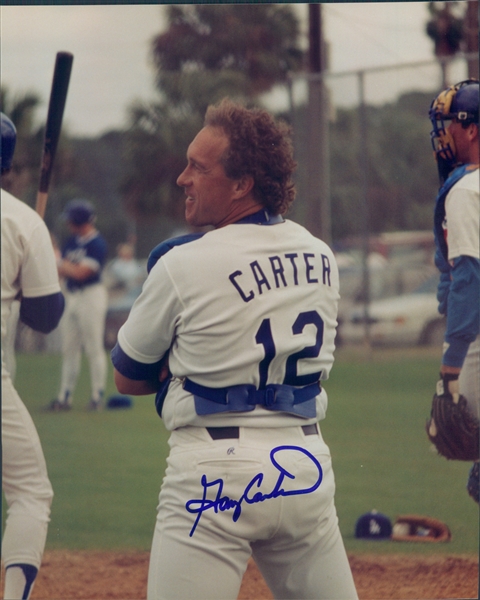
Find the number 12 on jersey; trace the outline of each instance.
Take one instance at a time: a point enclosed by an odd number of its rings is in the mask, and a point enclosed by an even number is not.
[[[283,384],[299,387],[311,384],[320,380],[321,371],[316,372],[304,375],[297,375],[297,365],[298,361],[304,358],[315,358],[319,356],[320,351],[323,341],[324,323],[317,311],[307,311],[299,314],[292,326],[292,334],[297,335],[302,334],[307,325],[314,325],[316,329],[316,333],[315,344],[308,346],[297,352],[292,354],[287,359]],[[270,318],[265,318],[262,322],[256,334],[255,339],[256,343],[264,347],[265,356],[259,364],[259,389],[263,389],[267,385],[269,367],[276,354],[276,348],[272,333]]]

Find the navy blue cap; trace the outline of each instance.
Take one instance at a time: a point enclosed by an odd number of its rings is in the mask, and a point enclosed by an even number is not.
[[[76,199],[68,202],[63,212],[63,217],[69,222],[75,225],[82,225],[92,221],[95,215],[95,211],[93,205],[89,201],[81,199]]]
[[[386,539],[391,537],[392,531],[392,524],[389,518],[383,514],[376,511],[377,510],[372,510],[372,511],[363,515],[358,518],[355,529],[355,537],[365,539]]]

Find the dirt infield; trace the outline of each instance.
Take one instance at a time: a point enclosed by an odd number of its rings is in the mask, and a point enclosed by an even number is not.
[[[478,598],[478,561],[475,557],[459,556],[425,557],[406,555],[349,555],[350,561],[360,600],[372,600],[469,599]],[[53,551],[45,553],[44,562],[30,600],[139,600],[146,598],[146,584],[148,564],[148,553],[84,551]],[[273,598],[254,563],[250,562],[237,600],[269,600]]]

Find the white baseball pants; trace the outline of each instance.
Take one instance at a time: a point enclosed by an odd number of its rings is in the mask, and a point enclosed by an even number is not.
[[[107,372],[107,360],[104,347],[104,335],[108,298],[106,288],[101,284],[95,284],[74,292],[65,292],[66,306],[60,324],[62,339],[62,353],[63,357],[62,366],[61,384],[58,399],[63,402],[67,390],[72,396],[76,385],[81,366],[82,348],[88,357],[91,386],[91,398],[98,401],[105,389]]]
[[[45,545],[53,492],[48,476],[46,465],[39,437],[31,416],[14,388],[9,376],[4,374],[2,378],[2,485],[8,507],[6,523],[2,544],[2,558],[5,568],[14,563],[30,564],[39,569]]]
[[[241,428],[239,439],[212,440],[205,428],[188,427],[173,431],[169,442],[171,449],[164,481],[160,493],[157,519],[151,552],[147,596],[148,600],[236,600],[249,557],[254,559],[276,599],[301,599],[347,600],[358,598],[339,528],[334,502],[335,485],[329,450],[320,434],[308,435],[299,426],[273,429]],[[246,495],[251,502],[239,500]],[[295,493],[283,495],[282,490]]]

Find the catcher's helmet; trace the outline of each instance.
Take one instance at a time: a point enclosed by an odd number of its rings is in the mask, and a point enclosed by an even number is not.
[[[10,170],[12,163],[16,141],[16,129],[12,121],[1,111],[1,157],[0,155],[1,163],[1,171],[2,173]]]
[[[446,129],[445,121],[456,119],[465,126],[471,123],[479,124],[479,82],[475,79],[467,79],[449,87],[441,92],[431,103],[429,115],[433,128],[430,134],[432,145],[441,176],[451,170],[456,164],[456,151],[453,138]]]
[[[68,202],[63,212],[64,219],[74,225],[82,225],[93,221],[95,217],[95,211],[93,206],[89,201],[82,199],[75,199]]]

